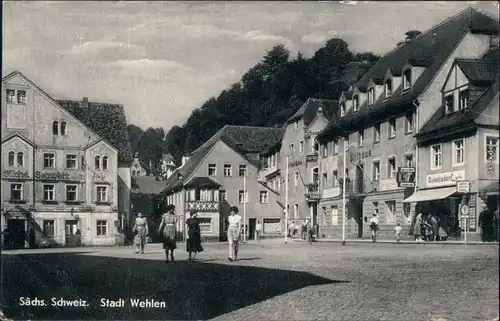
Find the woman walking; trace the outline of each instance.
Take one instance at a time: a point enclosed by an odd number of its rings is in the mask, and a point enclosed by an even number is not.
[[[136,245],[136,253],[140,253],[143,254],[144,252],[145,244],[147,243],[148,231],[148,227],[147,220],[143,215],[142,213],[138,213],[138,217],[136,218],[135,223],[133,229],[134,233],[136,233],[134,240],[134,244]]]
[[[170,261],[174,262],[174,251],[177,247],[176,246],[176,226],[177,218],[175,214],[175,205],[168,205],[166,211],[162,216],[162,220],[159,227],[159,235],[161,235],[163,239],[163,247],[165,251],[166,259],[166,263],[169,263],[169,253],[170,255]]]
[[[421,239],[423,223],[422,213],[418,213],[415,220],[414,231],[414,240],[417,242],[421,241]]]
[[[188,232],[187,235],[188,236],[186,244],[187,249],[186,249],[189,255],[189,260],[190,262],[196,259],[196,254],[199,252],[203,252],[203,248],[201,244],[201,232],[198,218],[197,217],[197,210],[190,210],[190,218],[187,219],[186,222]],[[192,258],[192,254],[194,251],[194,258]]]

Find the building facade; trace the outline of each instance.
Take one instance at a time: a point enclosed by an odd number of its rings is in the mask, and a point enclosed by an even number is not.
[[[225,220],[227,218],[229,206],[237,206],[241,216],[245,217],[245,221],[248,226],[248,238],[253,239],[257,219],[263,226],[263,233],[264,237],[280,236],[282,223],[282,210],[278,203],[278,197],[277,193],[258,180],[260,164],[259,153],[267,148],[276,144],[282,134],[282,129],[240,126],[225,126],[217,133],[190,155],[183,158],[183,165],[176,169],[168,181],[168,185],[164,192],[168,203],[176,206],[177,215],[179,215],[178,229],[183,235],[186,212],[192,209],[198,210],[198,218],[201,222],[202,236],[207,239],[222,239],[227,228]]]
[[[489,50],[492,36],[498,33],[496,20],[470,8],[423,33],[417,32],[384,56],[353,86],[340,97],[339,119],[328,126],[318,137],[324,150],[330,151],[321,167],[323,176],[326,170],[325,183],[322,188],[320,206],[325,216],[330,216],[331,227],[325,225],[326,236],[340,237],[343,216],[343,190],[346,196],[346,236],[350,238],[370,237],[369,222],[373,214],[377,214],[380,222],[380,234],[392,235],[396,224],[400,223],[405,232],[411,234],[415,202],[404,202],[418,187],[419,175],[428,175],[421,170],[415,135],[419,130],[439,108],[442,86],[448,75],[451,66],[457,57],[479,58]],[[402,184],[403,171],[409,179]],[[344,174],[346,178],[346,185],[342,186]]]
[[[422,174],[418,178],[419,191],[408,200],[439,208],[447,215],[440,220],[448,226],[448,230],[464,229],[465,221],[460,218],[460,205],[465,204],[469,207],[467,229],[478,236],[481,231],[478,227],[479,213],[487,206],[493,211],[498,208],[499,142],[499,120],[498,46],[479,59],[455,59],[440,92],[442,100],[434,115],[425,123],[417,136],[419,149],[419,168]],[[457,189],[457,183],[465,187]]]
[[[118,223],[118,195],[117,190],[118,152],[115,148],[69,112],[17,70],[2,79],[2,225],[10,230],[17,246],[23,247],[30,233],[35,233],[36,244],[43,242],[72,245],[76,234],[81,234],[81,243],[88,245],[110,245],[115,243],[115,228]]]

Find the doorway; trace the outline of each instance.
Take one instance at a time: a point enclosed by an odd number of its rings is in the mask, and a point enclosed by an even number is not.
[[[12,240],[11,240],[13,248],[24,248],[25,244],[26,237],[25,220],[23,219],[9,219],[7,223],[7,227],[11,233]]]
[[[363,239],[363,224],[364,226],[363,217],[363,202],[364,201],[361,200],[353,202],[354,212],[354,216],[357,226],[357,237],[361,239],[362,237]]]
[[[65,223],[65,245],[67,246],[71,246],[75,247],[77,242],[76,236],[77,226],[77,221],[75,220],[66,220]]]
[[[360,164],[356,166],[356,185],[358,186],[354,187],[357,189],[353,192],[358,193],[363,193],[364,191],[364,165]]]
[[[255,235],[256,223],[257,219],[255,218],[250,218],[249,221],[249,228],[248,233],[249,231],[248,239],[251,240],[255,240]]]

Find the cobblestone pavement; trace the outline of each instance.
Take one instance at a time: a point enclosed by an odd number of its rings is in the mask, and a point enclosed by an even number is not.
[[[244,278],[256,278],[238,286],[238,293],[231,292],[236,299],[246,302],[245,291],[256,298],[244,304],[208,315],[198,315],[196,319],[233,320],[422,320],[428,321],[493,320],[498,317],[498,246],[402,244],[369,244],[363,243],[342,245],[337,243],[290,243],[285,245],[275,241],[264,242],[260,244],[250,242],[241,246],[240,260],[232,263],[227,260],[227,244],[205,244],[206,251],[198,255],[201,263],[226,266],[236,279],[238,269],[249,274]],[[146,260],[163,260],[163,251],[158,244],[149,244],[145,255],[134,254],[132,248],[90,248],[80,254],[101,257]],[[264,283],[258,281],[266,276],[256,269],[274,269],[264,273],[277,270],[309,273],[318,277],[341,282],[312,282],[291,288],[290,284],[301,278],[300,274],[275,277],[288,289],[278,293],[269,294],[268,283],[272,283],[273,279],[266,279]],[[181,248],[176,255],[176,260],[185,260],[188,256]],[[207,296],[209,287],[219,286],[214,279],[203,286]],[[221,295],[216,299],[229,302],[231,298]],[[49,249],[44,252],[64,251],[61,249]],[[28,249],[15,252],[29,253]],[[184,319],[196,318],[184,315]],[[153,315],[148,319],[159,319]]]

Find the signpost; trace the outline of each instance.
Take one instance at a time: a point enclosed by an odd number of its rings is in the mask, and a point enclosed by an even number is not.
[[[457,181],[457,186],[456,184],[457,192],[460,193],[470,193],[470,182],[468,181]]]
[[[413,167],[399,167],[398,170],[397,180],[399,188],[400,187],[415,187],[415,177],[416,169]]]
[[[464,245],[468,244],[467,243],[468,222],[469,216],[469,208],[467,204],[462,204],[460,207],[461,220],[463,220],[464,224]]]

